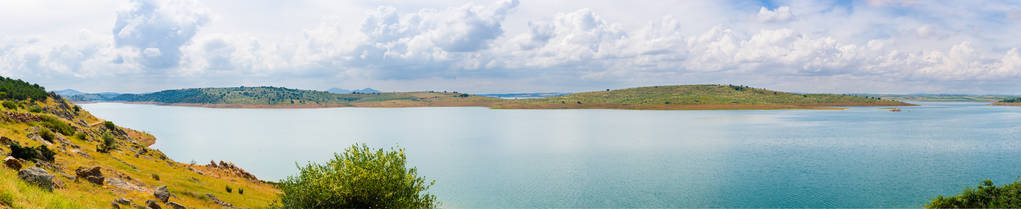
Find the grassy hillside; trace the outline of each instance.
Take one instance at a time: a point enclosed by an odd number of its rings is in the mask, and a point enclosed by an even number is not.
[[[39,152],[29,152],[31,157],[19,160],[22,165],[22,170],[33,167],[42,168],[54,177],[57,187],[52,191],[25,181],[18,177],[20,171],[5,167],[0,169],[0,208],[30,209],[37,208],[111,208],[112,201],[118,198],[126,198],[136,205],[145,205],[145,200],[156,200],[153,194],[157,186],[166,186],[172,195],[169,200],[191,208],[225,208],[206,195],[211,194],[217,199],[239,208],[265,208],[272,202],[278,199],[279,190],[272,185],[253,178],[235,167],[218,164],[214,166],[185,164],[168,159],[162,152],[147,147],[155,141],[150,134],[121,127],[98,118],[54,94],[37,95],[44,88],[5,78],[0,80],[0,91],[10,97],[3,97],[0,115],[0,156],[26,156],[23,148]],[[101,186],[82,179],[76,180],[76,169],[98,167],[105,180]],[[53,153],[52,160],[46,159],[46,152],[40,150],[48,150]],[[225,187],[231,187],[233,191],[228,193]],[[160,203],[163,208],[171,208],[166,204]],[[239,194],[238,189],[243,189],[245,194]],[[129,204],[120,208],[133,208]],[[23,97],[10,95],[27,95]]]
[[[581,108],[666,109],[760,109],[838,106],[892,106],[911,105],[906,103],[870,97],[830,94],[800,94],[774,91],[743,86],[725,85],[677,85],[673,86],[656,86],[578,93],[555,97],[515,100],[504,105],[511,108],[570,108],[574,106]]]
[[[742,86],[722,85],[679,85],[677,86],[656,86],[571,94],[553,97],[528,99],[503,99],[452,92],[407,92],[356,94],[335,94],[326,92],[272,87],[213,88],[170,90],[146,94],[131,94],[118,96],[107,101],[160,103],[161,104],[194,105],[210,107],[412,107],[439,106],[476,106],[500,108],[529,108],[533,109],[556,108],[599,108],[622,109],[781,109],[832,106],[893,106],[910,104],[870,97],[828,94],[800,94],[781,92]]]

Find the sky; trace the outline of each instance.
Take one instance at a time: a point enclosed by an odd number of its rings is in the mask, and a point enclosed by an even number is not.
[[[388,91],[451,90],[474,93],[547,92],[573,92],[657,85],[692,84],[735,84],[794,92],[831,93],[906,93],[1021,94],[1021,1],[835,0],[679,0],[620,1],[616,0],[500,0],[496,1],[430,0],[257,0],[235,1],[213,0],[92,0],[86,1],[0,0],[0,75],[41,84],[51,90],[72,89],[88,92],[144,92],[183,88],[243,86],[279,86],[304,89],[359,88],[369,87]]]

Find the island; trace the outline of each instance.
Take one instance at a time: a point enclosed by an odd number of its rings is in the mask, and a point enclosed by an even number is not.
[[[338,94],[323,91],[305,90],[276,87],[253,87],[201,88],[169,90],[143,94],[81,94],[70,96],[70,100],[76,102],[113,102],[224,108],[307,108],[340,107],[484,107],[499,109],[635,109],[658,110],[702,110],[725,109],[816,109],[846,106],[913,106],[913,104],[877,97],[834,94],[807,94],[783,92],[737,85],[714,85],[681,85],[655,86],[576,93],[542,98],[508,99],[475,95],[451,91],[389,92]]]

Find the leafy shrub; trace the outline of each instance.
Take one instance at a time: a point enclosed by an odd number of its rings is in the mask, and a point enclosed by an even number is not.
[[[29,111],[35,113],[41,113],[43,110],[43,108],[39,106],[31,106],[33,107],[29,108]]]
[[[78,133],[74,135],[74,138],[76,138],[83,141],[87,141],[87,135],[84,133]]]
[[[225,188],[228,193],[232,193],[233,190],[232,189],[229,185],[227,186],[225,186]]]
[[[40,137],[41,137],[45,140],[51,142],[53,142],[55,136],[53,132],[46,128],[42,128],[39,133]]]
[[[6,109],[15,110],[18,108],[18,104],[12,101],[3,101],[2,104],[2,106],[6,108]]]
[[[97,151],[103,153],[107,153],[112,150],[115,149],[115,138],[109,133],[104,133],[102,136],[102,143],[97,147]]]
[[[1021,182],[1017,181],[1009,184],[998,187],[990,180],[985,180],[976,188],[967,188],[961,194],[954,196],[944,197],[940,195],[936,198],[932,199],[930,203],[925,206],[927,208],[1021,208]]]
[[[70,136],[75,134],[75,128],[59,119],[55,117],[49,116],[42,116],[42,125],[50,129],[52,129],[66,136]]]
[[[53,162],[55,159],[55,152],[49,149],[48,148],[48,147],[44,145],[41,145],[35,149],[41,154],[38,159],[41,159],[45,161]]]
[[[343,154],[334,154],[335,158],[324,164],[311,163],[303,167],[299,166],[300,172],[297,176],[291,176],[281,182],[279,186],[284,193],[280,195],[282,208],[435,208],[439,206],[435,196],[424,192],[433,185],[435,181],[427,183],[423,177],[418,177],[416,168],[407,168],[405,155],[403,149],[397,148],[386,151],[382,149],[373,150],[363,143],[347,148]]]
[[[31,160],[37,158],[37,154],[33,148],[29,147],[23,147],[15,143],[10,143],[9,147],[11,151],[11,156],[20,159],[27,160]]]
[[[102,124],[104,124],[104,128],[105,127],[109,130],[114,130],[116,129],[116,125],[111,121],[106,121]]]
[[[80,106],[76,105],[73,107],[74,112],[78,113],[79,111],[80,113]]]
[[[27,147],[23,147],[15,143],[12,143],[8,146],[11,150],[11,156],[16,158],[30,161],[36,159],[53,162],[55,158],[55,152],[50,149],[44,145],[34,148]]]

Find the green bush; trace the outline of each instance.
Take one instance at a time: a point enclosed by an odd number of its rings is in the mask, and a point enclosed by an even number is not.
[[[101,144],[97,147],[97,151],[103,153],[107,153],[112,150],[115,149],[115,138],[109,133],[104,133],[102,136],[102,144]]]
[[[300,170],[298,176],[291,176],[281,182],[280,187],[284,193],[280,195],[282,205],[274,207],[303,209],[304,208],[435,208],[439,206],[435,196],[424,192],[433,185],[434,181],[427,183],[423,177],[417,176],[417,168],[406,168],[406,158],[403,149],[395,148],[388,151],[381,149],[373,150],[364,144],[353,145],[341,154],[334,154],[335,158],[324,164],[311,163],[303,167],[298,166]]]
[[[39,133],[40,137],[49,142],[53,142],[55,136],[53,132],[46,128],[42,128]]]
[[[1009,184],[998,187],[990,180],[985,180],[976,188],[967,188],[961,194],[954,196],[944,197],[940,195],[936,198],[932,199],[930,203],[926,205],[926,208],[1021,208],[1021,182],[1017,181]]]
[[[55,152],[50,149],[44,145],[34,148],[27,147],[23,147],[15,143],[12,143],[8,146],[11,150],[11,156],[16,158],[30,161],[36,159],[53,162],[55,158]]]
[[[15,110],[18,108],[18,104],[12,101],[3,101],[2,104],[2,106],[6,108],[6,109]]]
[[[41,145],[35,149],[41,154],[38,159],[41,159],[45,161],[53,162],[55,159],[55,152],[49,149],[48,148],[48,147],[44,145]]]
[[[88,141],[87,139],[87,135],[84,133],[78,133],[74,135],[74,138],[76,138],[83,141]]]
[[[35,113],[41,113],[43,110],[43,108],[39,106],[31,106],[33,107],[29,108],[29,111]]]
[[[66,136],[71,136],[75,134],[75,128],[59,119],[55,117],[51,116],[42,116],[42,125],[50,129],[52,129]]]
[[[116,129],[116,125],[111,121],[106,121],[102,124],[104,124],[104,128],[105,127],[109,130],[114,130]]]
[[[36,159],[38,157],[36,152],[35,151],[35,150],[30,147],[23,147],[15,143],[11,143],[10,145],[9,143],[9,148],[11,151],[11,156],[19,159],[28,160]]]

